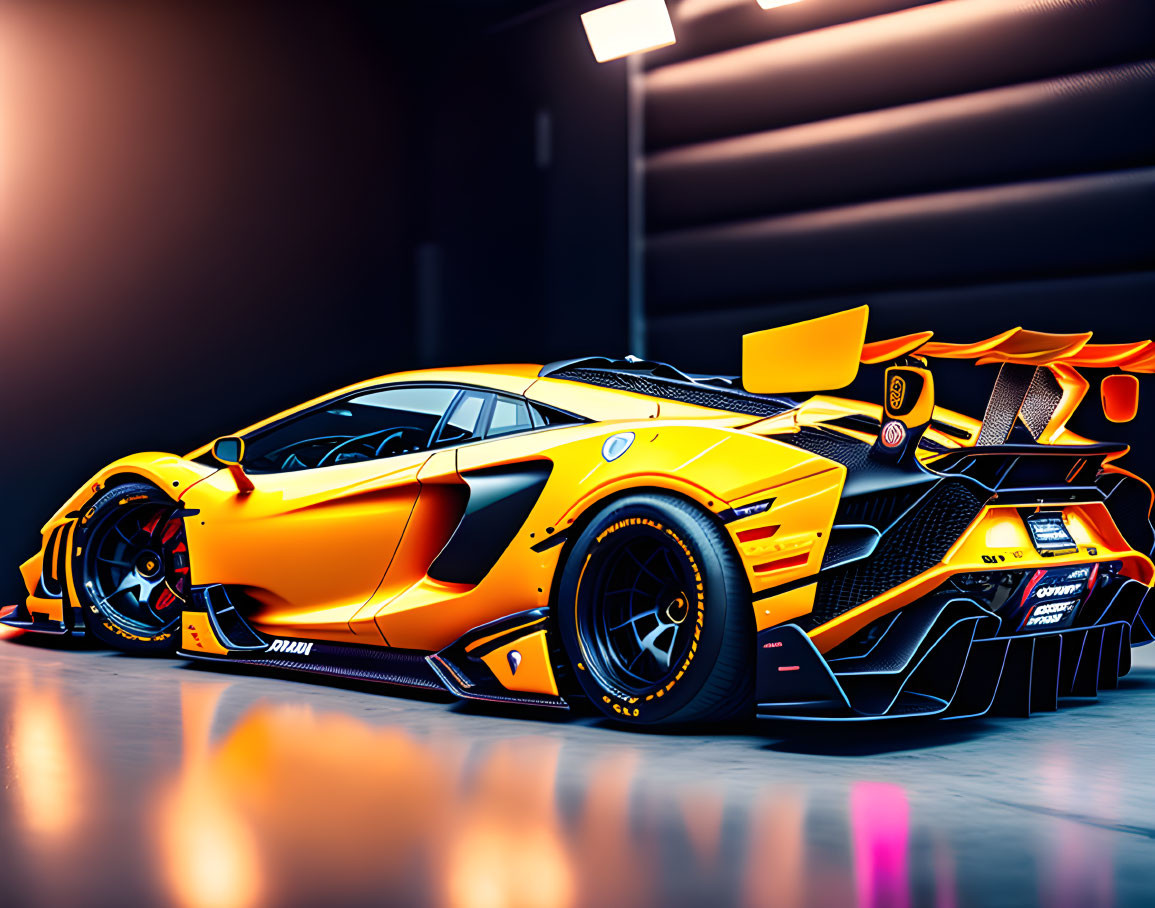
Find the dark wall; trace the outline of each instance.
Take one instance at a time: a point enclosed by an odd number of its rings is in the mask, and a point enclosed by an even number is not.
[[[402,293],[399,204],[404,151],[398,130],[403,87],[393,61],[366,31],[367,17],[350,7],[314,5],[273,11],[255,6],[184,8],[169,5],[43,4],[4,9],[4,52],[0,54],[0,132],[3,137],[0,202],[0,391],[4,517],[0,524],[0,552],[7,570],[31,553],[38,527],[100,465],[136,450],[184,451],[290,403],[359,377],[387,371],[410,358],[411,311]]]
[[[102,464],[139,450],[181,452],[287,406],[350,382],[416,365],[545,358],[624,344],[625,244],[624,65],[596,66],[577,18],[581,4],[506,0],[331,0],[301,3],[174,4],[85,2],[23,5],[0,11],[0,502],[0,599],[12,601],[16,564],[34,552],[39,526]]]
[[[1028,318],[1042,331],[1073,323],[1115,338],[1155,329],[1155,319],[1135,311],[1124,325],[1118,318],[1133,302],[1155,297],[1155,5],[1148,0],[937,0],[828,0],[763,11],[748,2],[683,0],[674,7],[678,44],[649,56],[645,83],[647,257],[647,310],[655,354],[700,359],[702,369],[735,363],[734,327],[767,327],[804,313],[873,300],[881,318],[908,330],[929,328],[972,340]],[[685,330],[706,309],[717,332]]]
[[[416,206],[419,225],[418,296],[426,361],[439,364],[513,360],[533,362],[623,347],[626,330],[627,246],[626,61],[595,64],[578,13],[597,3],[547,3],[526,15],[506,17],[474,32],[451,51],[436,56],[436,70],[427,72],[423,121],[414,134],[426,163],[421,203]]]
[[[1050,332],[1094,331],[1100,343],[1155,337],[1155,5],[1148,0],[822,0],[766,10],[744,0],[681,0],[671,5],[678,44],[647,55],[645,82],[646,309],[651,356],[703,371],[738,371],[740,334],[867,303],[872,307],[871,339],[933,329],[941,340],[973,341],[1018,325]],[[1155,433],[1150,430],[1154,382],[1138,422],[1124,428],[1106,424],[1091,397],[1072,425],[1094,437],[1135,441],[1129,465],[1155,473]],[[994,377],[992,368],[964,369],[938,364],[940,399],[980,416]],[[877,376],[865,376],[850,392],[878,400]]]

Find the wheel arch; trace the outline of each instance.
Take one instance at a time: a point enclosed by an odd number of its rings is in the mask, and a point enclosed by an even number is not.
[[[740,648],[752,662],[756,655],[756,622],[750,585],[741,566],[742,560],[722,518],[707,502],[718,505],[718,498],[701,500],[696,496],[666,485],[642,483],[614,489],[589,501],[567,528],[550,586],[547,617],[551,658],[559,688],[567,699],[577,698],[588,699],[590,695],[581,687],[577,679],[578,671],[563,640],[562,615],[560,608],[560,593],[570,561],[574,556],[578,540],[595,520],[618,503],[637,497],[653,496],[670,500],[692,510],[718,531],[712,550],[724,550],[733,560],[734,569],[728,569],[724,563],[721,577],[725,577],[739,597],[737,621],[750,632],[748,639]],[[721,562],[729,559],[719,551]]]
[[[196,482],[216,471],[170,454],[153,452],[135,455],[113,462],[100,470],[70,496],[46,523],[41,532],[47,531],[68,517],[80,515],[93,497],[106,491],[110,486],[131,482],[145,481],[155,486],[163,493],[175,501],[179,501],[184,492]]]
[[[577,540],[585,529],[599,513],[616,502],[633,496],[650,494],[678,499],[694,507],[723,530],[724,543],[734,555],[738,563],[742,563],[740,555],[720,516],[702,501],[680,490],[658,485],[641,484],[621,487],[590,501],[565,529],[565,536],[551,580],[548,603],[551,623],[555,622],[559,589],[564,571]],[[753,592],[743,571],[743,584],[752,598]],[[721,501],[716,498],[706,498],[716,504]]]

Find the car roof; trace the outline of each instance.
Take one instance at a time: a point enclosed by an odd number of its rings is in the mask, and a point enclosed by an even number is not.
[[[360,383],[343,390],[350,391],[375,385],[408,382],[444,382],[456,384],[474,384],[521,395],[537,378],[542,368],[541,364],[528,364],[524,363],[449,367],[412,370],[384,375]]]

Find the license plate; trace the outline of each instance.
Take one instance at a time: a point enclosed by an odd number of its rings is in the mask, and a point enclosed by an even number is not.
[[[1020,618],[1017,631],[1029,633],[1064,628],[1072,622],[1080,605],[1086,597],[1097,571],[1097,565],[1080,565],[1036,571],[1026,582],[1020,600],[1018,611]]]
[[[1041,556],[1078,551],[1078,547],[1063,522],[1061,512],[1041,512],[1027,516],[1025,521],[1035,549]]]

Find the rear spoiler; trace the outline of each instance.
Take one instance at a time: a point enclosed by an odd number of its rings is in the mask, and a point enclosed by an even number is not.
[[[1011,406],[1010,424],[1018,417],[1026,424],[1037,442],[1054,443],[1069,419],[1090,387],[1079,369],[1118,369],[1122,372],[1103,377],[1101,391],[1105,416],[1113,422],[1126,422],[1135,417],[1138,389],[1135,374],[1155,374],[1155,343],[1149,340],[1117,344],[1091,344],[1092,333],[1058,334],[1015,328],[974,343],[951,343],[932,340],[933,332],[925,331],[868,343],[864,342],[870,308],[862,307],[743,336],[742,382],[746,390],[758,393],[792,393],[837,390],[854,382],[860,364],[881,364],[910,360],[925,366],[928,358],[974,360],[977,365],[1000,364],[1000,370],[983,425],[991,421],[993,405],[1004,411]],[[977,444],[1003,443],[1006,433],[1001,438],[979,437]],[[998,428],[1007,422],[1004,412]]]

